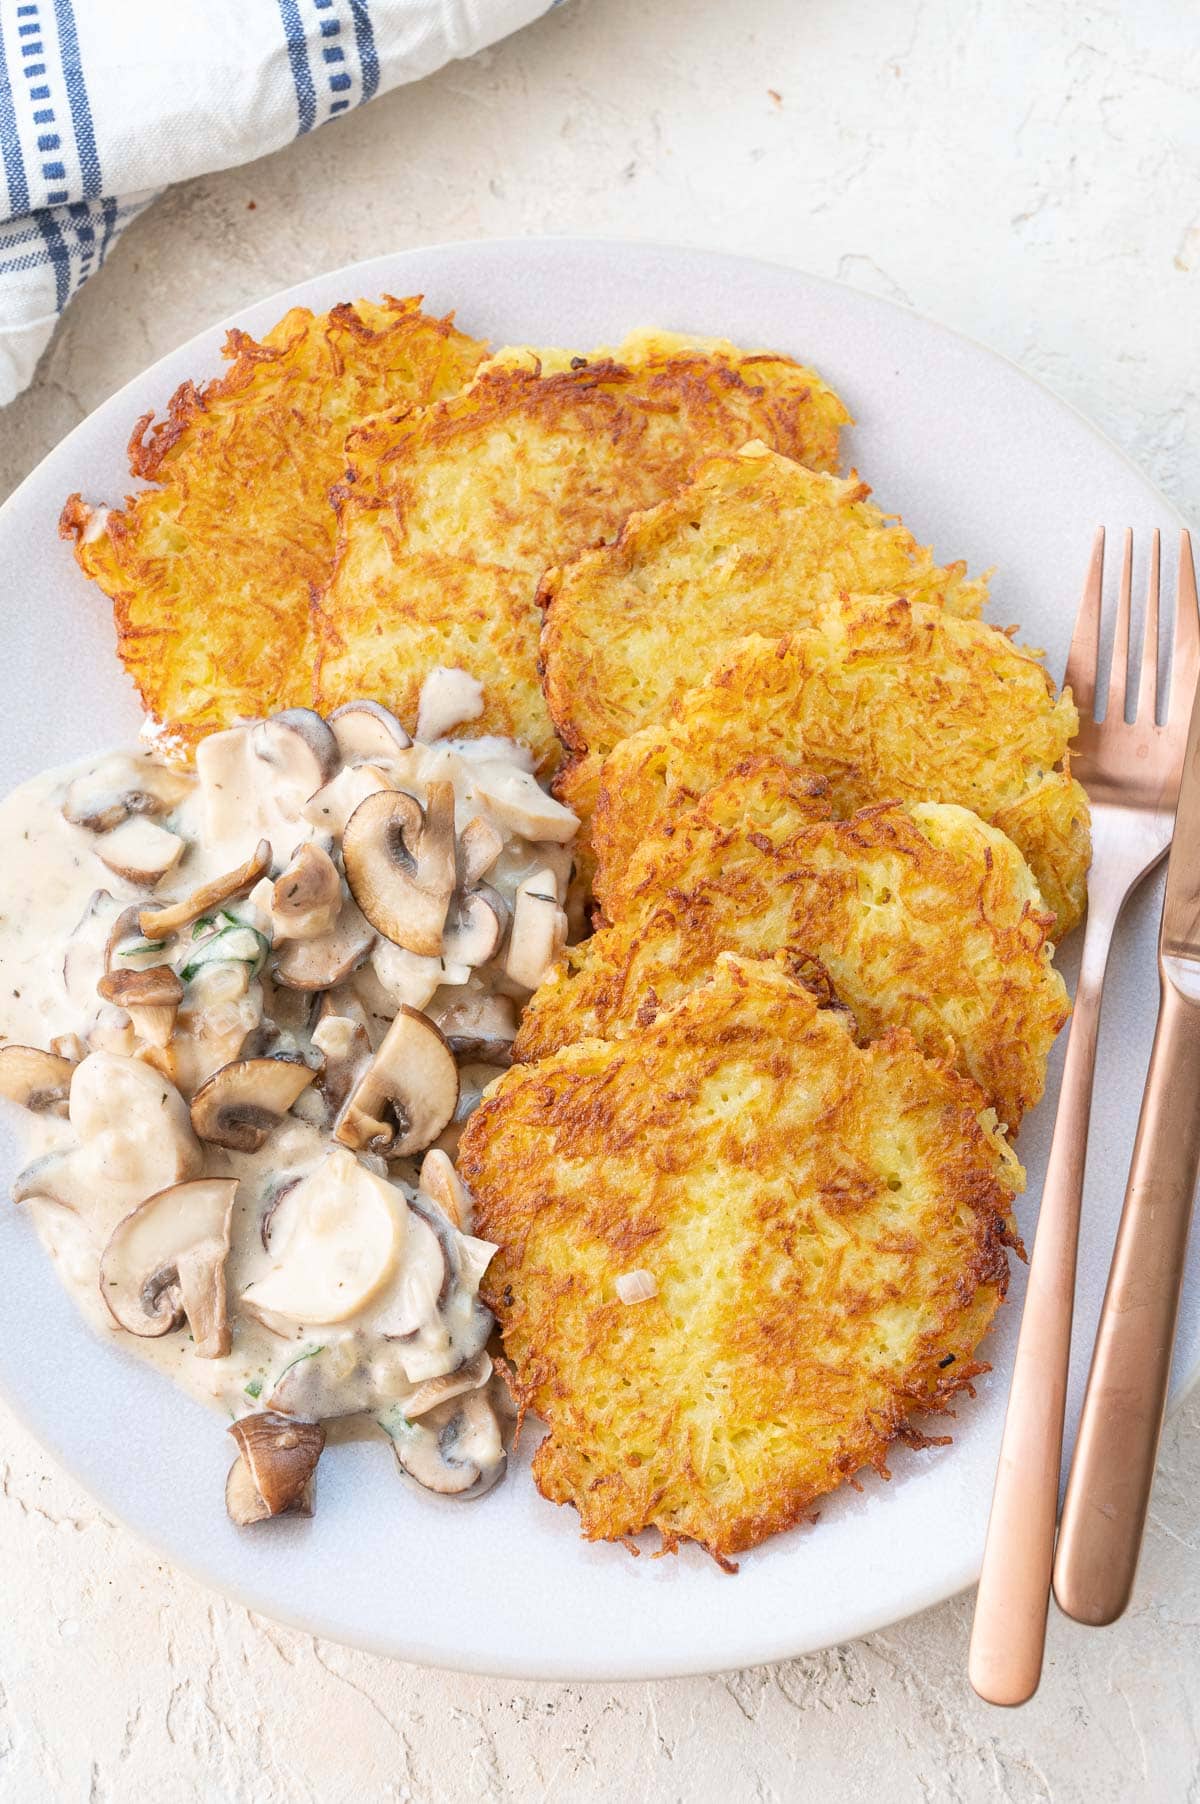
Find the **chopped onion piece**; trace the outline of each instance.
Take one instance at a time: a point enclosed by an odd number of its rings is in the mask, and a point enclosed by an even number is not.
[[[615,1288],[622,1303],[630,1305],[650,1300],[658,1294],[657,1282],[651,1274],[643,1269],[639,1269],[618,1275],[615,1281]]]

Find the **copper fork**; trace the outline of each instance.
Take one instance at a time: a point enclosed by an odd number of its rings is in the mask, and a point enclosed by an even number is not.
[[[1085,936],[1056,1121],[1043,1190],[975,1611],[968,1676],[980,1697],[997,1704],[1018,1705],[1032,1696],[1040,1679],[1054,1548],[1080,1212],[1102,990],[1114,928],[1129,897],[1170,847],[1200,653],[1200,632],[1189,538],[1182,534],[1171,671],[1163,725],[1157,725],[1160,556],[1159,533],[1153,535],[1135,719],[1126,723],[1133,547],[1126,532],[1107,699],[1101,719],[1095,718],[1103,602],[1104,529],[1097,534],[1065,672],[1082,718],[1072,762],[1091,802],[1093,845]]]

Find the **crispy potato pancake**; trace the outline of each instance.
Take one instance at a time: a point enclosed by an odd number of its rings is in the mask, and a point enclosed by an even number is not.
[[[336,565],[320,605],[321,649],[317,704],[324,710],[361,694],[385,701],[404,719],[411,720],[422,675],[431,663],[463,665],[485,685],[485,712],[467,731],[513,734],[531,744],[542,770],[554,767],[559,751],[536,677],[541,616],[534,595],[544,569],[615,533],[632,510],[653,505],[688,479],[703,457],[758,437],[823,471],[836,467],[838,434],[847,410],[814,373],[784,357],[742,352],[723,341],[694,341],[643,331],[598,360],[512,350],[497,354],[467,390],[420,414],[368,422],[347,442],[354,475],[339,491],[340,531]]]
[[[552,719],[573,760],[562,780],[564,798],[587,819],[594,804],[600,762],[619,740],[664,716],[673,697],[701,681],[730,642],[755,632],[774,637],[817,620],[842,592],[903,596],[978,617],[986,598],[986,582],[967,579],[961,562],[942,567],[899,521],[870,504],[867,484],[812,471],[759,443],[708,461],[688,487],[648,511],[632,515],[612,544],[585,552],[571,564],[547,571],[538,595],[547,612],[540,646],[545,692]]]
[[[1009,838],[968,811],[947,803],[881,804],[841,822],[785,767],[761,758],[738,770],[674,825],[673,834],[641,845],[629,874],[624,916],[567,952],[531,1000],[514,1047],[515,1060],[536,1060],[579,1038],[624,1038],[705,979],[722,949],[755,956],[786,951],[802,981],[825,987],[854,1013],[861,1038],[874,1039],[890,1027],[906,1026],[923,1053],[947,1060],[979,1084],[1004,1125],[1013,1130],[1042,1095],[1048,1051],[1070,1012],[1065,987],[1052,965],[1046,915],[1028,866]]]
[[[734,647],[703,685],[676,699],[667,719],[620,742],[605,763],[591,835],[597,868],[594,889],[609,920],[621,918],[630,863],[640,843],[689,807],[742,759],[760,752],[828,781],[834,810],[843,817],[878,800],[954,802],[971,809],[1012,837],[1031,868],[1058,939],[1080,919],[1085,903],[1090,840],[1087,796],[1069,772],[1067,750],[1078,715],[1068,691],[1057,697],[1040,660],[992,627],[925,604],[861,597],[846,600],[816,624],[778,641],[755,635]]]
[[[120,656],[169,747],[185,750],[207,732],[290,705],[311,703],[314,656],[309,592],[328,577],[337,527],[327,492],[344,472],[343,440],[351,423],[383,408],[421,406],[457,390],[471,377],[487,348],[420,310],[419,298],[399,299],[340,305],[324,316],[293,308],[261,343],[234,329],[224,347],[230,370],[201,388],[185,382],[172,397],[166,419],[141,418],[128,445],[131,473],[157,485],[127,499],[124,510],[92,508],[73,495],[63,510],[61,531],[75,541],[77,561],[113,601]]]
[[[722,1560],[801,1520],[815,1500],[869,1464],[883,1471],[889,1445],[914,1411],[936,1408],[982,1369],[973,1357],[1007,1288],[1012,1199],[1024,1176],[973,1084],[925,1058],[902,1030],[859,1049],[842,1010],[824,1010],[776,964],[722,955],[712,979],[624,1040],[581,1042],[499,1078],[465,1128],[459,1165],[477,1200],[477,1231],[500,1245],[483,1288],[501,1323],[519,1401],[549,1425],[532,1467],[543,1496],[577,1506],[587,1539],[616,1539],[657,1527],[667,1549],[691,1538]],[[622,1303],[617,1279],[644,1271],[656,1293],[644,1302]]]

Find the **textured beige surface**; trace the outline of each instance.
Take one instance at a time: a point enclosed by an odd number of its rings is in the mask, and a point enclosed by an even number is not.
[[[1200,386],[1194,348],[1200,297],[1200,45],[1189,11],[1168,0],[1042,0],[1042,4],[803,0],[577,0],[496,51],[380,103],[267,162],[180,188],[141,218],[72,310],[31,391],[0,417],[0,495],[121,381],[213,319],[322,266],[447,237],[574,231],[670,238],[767,255],[901,299],[1011,354],[1095,418],[1196,519],[1200,519]],[[1135,1608],[1120,1627],[1095,1636],[1053,1620],[1043,1693],[1024,1713],[999,1714],[974,1701],[963,1678],[969,1599],[827,1655],[721,1679],[613,1688],[506,1684],[406,1669],[256,1620],[172,1573],[100,1513],[7,1416],[0,1420],[0,1800],[262,1804],[467,1800],[778,1801],[813,1799],[1090,1804],[1200,1800],[1200,1407],[1190,1405],[1168,1432]]]

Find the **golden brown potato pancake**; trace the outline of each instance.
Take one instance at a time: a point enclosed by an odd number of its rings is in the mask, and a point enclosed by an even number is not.
[[[977,617],[986,599],[986,581],[967,579],[962,561],[942,567],[899,521],[869,502],[870,488],[855,477],[845,481],[804,467],[759,443],[707,461],[691,484],[658,506],[630,517],[613,544],[585,552],[569,565],[547,571],[538,594],[547,613],[540,648],[549,713],[572,759],[557,783],[561,797],[587,820],[594,809],[600,762],[622,738],[664,717],[673,697],[703,680],[730,642],[755,632],[774,637],[817,620],[842,592],[903,596]]]
[[[421,414],[370,422],[351,435],[348,447],[354,474],[339,493],[341,524],[336,565],[322,601],[318,705],[325,710],[361,694],[387,702],[404,720],[412,719],[422,676],[431,664],[462,665],[485,685],[485,712],[467,731],[516,735],[534,748],[541,770],[552,768],[559,753],[536,673],[541,614],[535,603],[536,582],[546,568],[615,533],[631,511],[654,504],[687,480],[702,458],[757,437],[823,471],[836,467],[839,429],[848,417],[844,406],[813,372],[780,355],[743,353],[730,344],[641,332],[618,349],[591,359],[516,351],[500,353],[466,390]]]
[[[1064,984],[1052,965],[1046,914],[1027,864],[1007,836],[960,807],[940,803],[880,804],[842,821],[784,766],[759,758],[736,771],[663,835],[642,843],[629,871],[622,919],[567,951],[528,1005],[514,1049],[516,1060],[536,1060],[580,1038],[624,1038],[705,979],[723,949],[750,956],[786,951],[800,980],[823,987],[851,1009],[863,1039],[903,1025],[927,1055],[948,1060],[978,1084],[1010,1130],[1042,1096],[1048,1052],[1070,1011]]]
[[[119,653],[167,747],[184,751],[206,732],[291,705],[311,703],[314,650],[310,624],[310,594],[329,574],[337,522],[327,492],[344,472],[344,440],[350,424],[385,407],[418,407],[460,389],[484,356],[486,347],[420,310],[419,298],[339,305],[323,316],[294,308],[260,343],[236,329],[227,338],[228,372],[200,388],[188,381],[172,396],[166,419],[139,419],[128,446],[131,473],[156,485],[126,499],[125,509],[92,508],[75,494],[63,509],[61,531],[75,541],[77,561],[113,601]]]
[[[550,1428],[532,1463],[543,1496],[576,1505],[588,1539],[616,1539],[657,1527],[667,1549],[692,1538],[722,1561],[803,1519],[815,1500],[869,1464],[883,1470],[888,1448],[913,1412],[937,1407],[981,1370],[974,1356],[1007,1287],[1011,1200],[1024,1177],[973,1084],[923,1056],[902,1030],[859,1049],[842,1010],[824,1010],[778,966],[723,955],[711,980],[623,1040],[581,1042],[500,1077],[466,1127],[459,1165],[477,1200],[477,1230],[500,1245],[483,1287],[501,1323],[518,1399]],[[656,1292],[644,1302],[621,1302],[617,1279],[644,1271]]]
[[[994,628],[926,604],[859,597],[830,609],[820,622],[777,641],[756,635],[733,647],[703,684],[675,700],[667,719],[622,741],[605,762],[591,836],[596,862],[595,891],[610,920],[623,912],[628,869],[639,843],[693,803],[744,758],[760,752],[828,781],[835,812],[843,817],[878,800],[954,802],[971,809],[1012,837],[1031,868],[1059,939],[1079,920],[1085,903],[1090,844],[1088,802],[1065,756],[1079,718],[1068,691],[1058,697],[1039,659]]]

